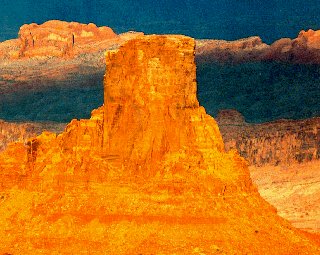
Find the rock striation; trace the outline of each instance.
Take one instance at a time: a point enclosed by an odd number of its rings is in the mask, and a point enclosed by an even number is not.
[[[19,143],[13,144],[0,155],[1,190],[2,194],[0,205],[0,252],[7,253],[39,254],[44,253],[68,253],[74,254],[82,252],[97,254],[105,253],[112,254],[195,254],[208,253],[244,254],[248,253],[261,254],[320,254],[320,249],[315,242],[309,239],[276,214],[275,209],[262,199],[251,181],[245,160],[234,151],[226,152],[217,123],[199,104],[196,97],[196,82],[194,56],[195,41],[186,36],[152,35],[139,37],[106,54],[107,69],[104,84],[104,105],[93,112],[90,120],[73,120],[60,135],[47,132],[29,140],[26,145]]]
[[[247,159],[250,165],[260,166],[264,166],[268,165],[273,166],[281,165],[286,166],[297,163],[304,163],[320,159],[320,118],[314,118],[303,120],[279,120],[267,123],[255,124],[246,123],[243,116],[238,112],[234,110],[221,110],[216,119],[219,124],[219,127],[224,140],[226,150],[237,149],[242,157]]]

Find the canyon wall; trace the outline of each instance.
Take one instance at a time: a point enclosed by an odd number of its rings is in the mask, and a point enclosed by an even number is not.
[[[219,112],[216,118],[225,143],[226,150],[235,149],[239,151],[240,155],[247,159],[250,165],[261,166],[269,165],[274,166],[280,165],[287,166],[297,163],[303,163],[311,161],[315,161],[320,159],[320,118],[314,118],[303,120],[280,120],[268,123],[256,124],[252,124],[246,123],[242,115],[234,110],[224,110]]]

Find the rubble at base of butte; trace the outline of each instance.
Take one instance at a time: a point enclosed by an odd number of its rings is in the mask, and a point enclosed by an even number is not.
[[[107,70],[104,83],[104,105],[93,112],[90,120],[73,120],[59,136],[46,132],[24,144],[20,143],[11,144],[0,156],[1,189],[0,204],[0,254],[77,254],[81,253],[98,254],[320,254],[320,249],[317,244],[276,214],[275,209],[262,199],[251,181],[245,160],[235,151],[225,152],[222,138],[215,120],[200,106],[196,97],[196,69],[194,61],[195,42],[192,38],[175,35],[153,35],[139,37],[128,42],[117,49],[106,53]]]

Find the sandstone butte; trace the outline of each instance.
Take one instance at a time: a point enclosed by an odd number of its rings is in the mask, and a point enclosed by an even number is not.
[[[276,210],[261,198],[250,178],[246,162],[236,151],[225,152],[223,142],[216,121],[199,105],[196,95],[196,69],[194,61],[195,41],[189,37],[168,35],[150,35],[137,38],[106,54],[107,69],[104,84],[104,106],[92,112],[92,117],[87,120],[73,120],[59,136],[46,132],[24,144],[20,143],[11,144],[0,156],[1,187],[0,208],[0,251],[4,254],[226,254],[320,254],[320,248],[316,243],[276,214]]]

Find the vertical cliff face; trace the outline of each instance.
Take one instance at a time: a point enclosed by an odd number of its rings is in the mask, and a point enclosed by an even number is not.
[[[16,254],[68,253],[119,254],[202,254],[224,253],[229,254],[292,254],[297,253],[316,254],[320,251],[313,243],[275,214],[275,210],[261,198],[251,182],[245,161],[235,151],[226,153],[217,124],[198,103],[196,96],[194,53],[194,39],[182,36],[143,36],[126,43],[117,50],[107,53],[107,72],[105,78],[105,105],[93,112],[90,120],[73,120],[62,134],[58,135],[46,132],[24,144],[18,143],[12,145],[0,155],[0,186],[2,194],[0,205],[0,252]]]
[[[179,151],[198,152],[202,149],[214,149],[222,153],[223,147],[222,139],[217,126],[212,118],[206,115],[204,109],[200,107],[196,97],[196,76],[194,58],[194,40],[180,36],[148,36],[140,39],[132,40],[118,50],[107,52],[107,72],[105,77],[104,116],[105,121],[104,130],[104,148],[107,154],[118,155],[122,162],[131,161],[133,168],[148,167],[148,172],[157,170],[156,166],[168,154],[179,153]],[[208,131],[210,136],[204,134]]]

